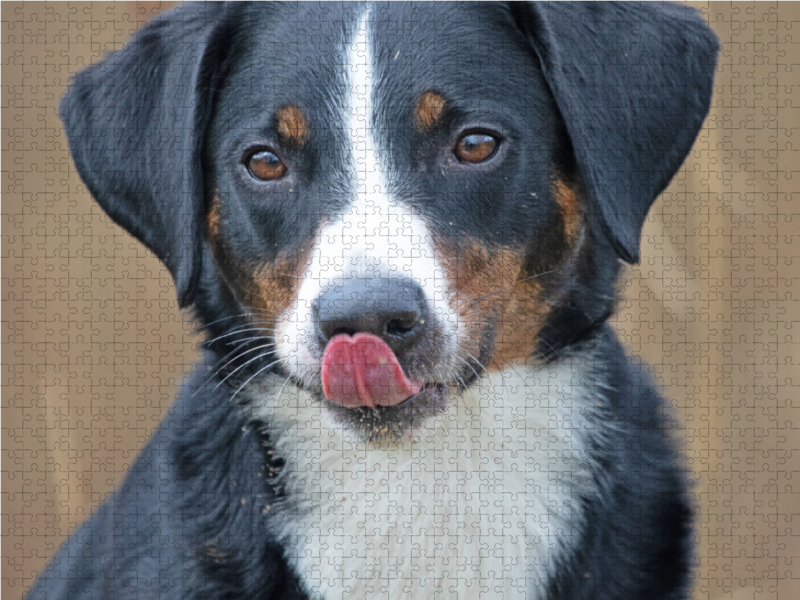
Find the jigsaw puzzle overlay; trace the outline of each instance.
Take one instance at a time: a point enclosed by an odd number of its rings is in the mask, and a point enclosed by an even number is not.
[[[673,428],[694,472],[696,515],[693,599],[789,599],[800,595],[800,207],[800,3],[742,3],[696,3],[722,42],[710,115],[685,164],[651,211],[643,232],[641,264],[622,272],[618,313],[611,321],[634,359],[648,363],[672,409]],[[2,7],[3,72],[2,337],[2,597],[20,599],[67,535],[113,490],[171,404],[176,391],[197,359],[199,338],[178,309],[171,275],[146,248],[110,221],[79,181],[56,110],[70,75],[122,46],[134,32],[171,3],[35,3],[3,2]]]

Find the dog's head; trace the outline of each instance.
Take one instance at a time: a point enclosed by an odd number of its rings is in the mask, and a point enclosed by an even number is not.
[[[700,17],[686,6],[548,3],[472,4],[210,4],[182,7],[146,26],[125,48],[77,75],[60,107],[79,175],[108,214],[153,250],[173,274],[182,306],[193,305],[212,333],[211,350],[235,348],[223,369],[238,384],[275,371],[305,389],[348,424],[372,434],[415,423],[438,410],[487,371],[503,369],[514,362],[550,359],[602,322],[612,311],[618,260],[637,261],[640,231],[649,207],[677,171],[695,139],[709,107],[717,41]]]

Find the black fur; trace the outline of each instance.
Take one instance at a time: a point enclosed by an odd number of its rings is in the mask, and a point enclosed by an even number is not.
[[[123,49],[77,75],[60,106],[72,153],[83,182],[112,218],[151,248],[173,274],[181,306],[191,306],[208,335],[204,359],[116,492],[65,543],[31,590],[30,598],[306,598],[275,537],[276,523],[293,509],[283,490],[283,458],[274,454],[267,429],[231,399],[237,384],[263,366],[258,362],[217,388],[223,377],[244,363],[236,357],[220,372],[233,341],[240,351],[271,340],[270,331],[251,341],[242,300],[212,258],[205,221],[213,194],[223,185],[240,205],[227,207],[231,233],[227,242],[247,260],[274,260],[278,251],[301,246],[313,234],[319,219],[343,205],[348,182],[341,177],[342,132],[324,128],[325,114],[315,114],[307,154],[292,149],[297,180],[256,204],[225,170],[224,152],[236,147],[231,133],[261,127],[256,121],[284,100],[268,95],[276,78],[314,106],[324,107],[341,89],[318,74],[330,60],[336,23],[350,20],[361,9],[351,5],[204,4],[183,6],[149,24]],[[691,511],[682,459],[665,431],[666,419],[645,367],[628,359],[605,321],[612,312],[618,260],[637,261],[640,229],[651,205],[679,168],[708,112],[717,41],[700,17],[688,7],[660,4],[478,4],[466,6],[438,3],[392,9],[414,13],[415,30],[387,27],[382,36],[434,35],[436,45],[420,42],[415,64],[432,64],[440,85],[456,88],[462,76],[448,72],[448,50],[465,28],[488,32],[503,42],[504,59],[518,62],[515,73],[531,73],[530,88],[537,97],[520,97],[513,88],[489,91],[486,102],[500,112],[505,102],[532,119],[547,118],[547,128],[511,144],[505,171],[487,172],[472,186],[448,184],[434,165],[441,139],[401,130],[391,151],[409,156],[397,178],[399,192],[432,201],[418,205],[445,237],[457,229],[487,243],[524,243],[538,231],[545,235],[555,212],[550,198],[509,205],[503,213],[485,202],[486,186],[548,185],[553,166],[575,184],[587,201],[588,231],[566,279],[551,283],[554,308],[535,347],[546,358],[591,356],[602,393],[585,416],[596,429],[587,459],[595,465],[596,493],[580,498],[587,516],[575,554],[562,558],[548,581],[548,599],[685,598],[691,558]],[[408,104],[419,73],[390,71],[388,57],[380,57],[389,82],[409,91],[409,101],[385,102],[395,113],[383,117],[394,123]],[[525,272],[536,273],[552,248],[540,245],[526,257]],[[491,354],[494,341],[489,329],[482,337],[480,359]],[[445,116],[446,124],[481,117],[452,111]],[[249,84],[254,64],[263,69],[263,80]]]
[[[510,3],[514,17],[535,50],[568,129],[581,176],[593,205],[594,214],[620,257],[629,262],[639,260],[639,235],[649,207],[670,181],[688,153],[709,109],[718,43],[703,19],[691,7],[648,3],[519,3]]]
[[[60,106],[73,159],[81,178],[109,216],[139,239],[161,259],[174,278],[181,306],[191,305],[198,287],[203,244],[201,219],[204,199],[201,157],[206,128],[213,105],[212,98],[218,72],[224,62],[224,52],[230,33],[226,21],[235,17],[222,4],[211,2],[188,8],[182,7],[168,15],[157,18],[136,34],[125,48],[77,74]]]
[[[601,387],[594,397],[596,410],[587,416],[598,433],[591,441],[591,453],[598,466],[595,472],[597,495],[583,499],[589,512],[579,550],[570,560],[559,565],[558,574],[552,581],[546,598],[577,600],[625,598],[654,598],[671,600],[688,597],[687,580],[692,558],[692,505],[688,492],[684,458],[664,431],[673,425],[664,414],[663,401],[655,391],[646,365],[633,361],[627,356],[608,325],[604,325],[570,348],[569,352],[604,357],[593,365],[599,382],[614,389],[614,393],[604,393]]]

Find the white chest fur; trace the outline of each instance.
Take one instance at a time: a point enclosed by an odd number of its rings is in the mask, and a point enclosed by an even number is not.
[[[541,598],[555,558],[567,551],[579,536],[582,513],[577,494],[591,492],[590,462],[584,452],[591,383],[575,364],[559,364],[537,369],[521,365],[485,378],[462,396],[451,399],[451,408],[433,423],[398,442],[366,443],[357,441],[330,420],[327,410],[317,401],[295,389],[253,399],[254,416],[270,424],[278,452],[287,461],[289,502],[281,517],[289,561],[296,568],[312,597],[330,600],[346,598]]]

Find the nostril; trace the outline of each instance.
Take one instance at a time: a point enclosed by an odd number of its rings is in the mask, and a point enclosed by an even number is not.
[[[352,336],[358,333],[356,329],[344,327],[340,327],[332,330],[329,336],[326,336],[327,339],[330,339],[336,336],[336,335],[345,334]]]
[[[352,278],[332,282],[323,290],[312,306],[312,317],[316,320],[317,338],[323,348],[336,336],[342,334],[353,336],[358,333],[369,333],[384,339],[395,352],[403,352],[412,347],[425,335],[427,316],[424,291],[418,283],[405,279],[388,278],[382,279]]]
[[[394,337],[401,338],[406,336],[414,330],[418,323],[416,319],[412,320],[394,319],[387,323],[386,328],[386,334]]]

